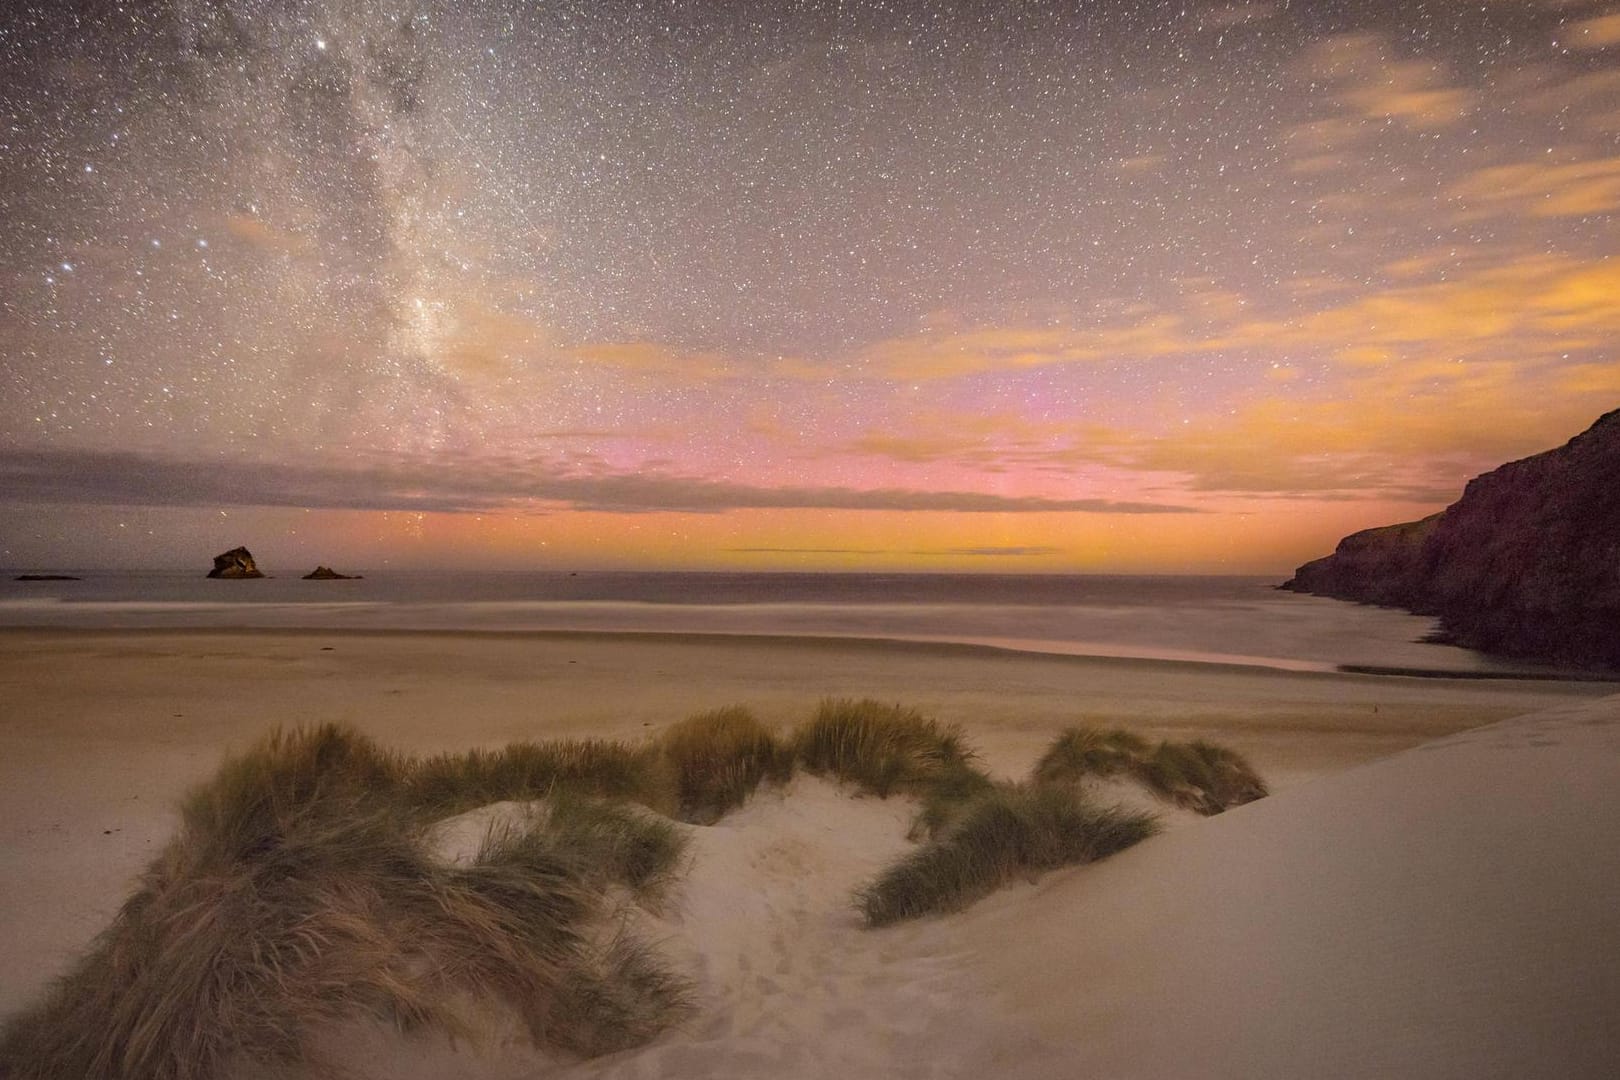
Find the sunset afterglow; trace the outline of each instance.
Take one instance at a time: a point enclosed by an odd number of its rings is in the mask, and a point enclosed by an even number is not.
[[[182,568],[241,542],[269,563],[471,567],[1275,573],[1327,550],[1345,532],[1433,512],[1482,469],[1559,444],[1620,403],[1620,260],[1620,7],[1581,0],[1396,3],[752,4],[180,0],[127,6],[45,2],[7,11],[0,41],[0,564]]]

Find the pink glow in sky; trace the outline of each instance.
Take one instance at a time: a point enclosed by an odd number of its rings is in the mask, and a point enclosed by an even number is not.
[[[763,4],[176,0],[130,7],[50,2],[7,7],[0,30],[0,563],[10,566],[188,566],[239,542],[299,564],[1276,573],[1324,551],[1344,532],[1433,512],[1482,469],[1561,443],[1619,402],[1620,5],[1574,0],[1403,3]]]

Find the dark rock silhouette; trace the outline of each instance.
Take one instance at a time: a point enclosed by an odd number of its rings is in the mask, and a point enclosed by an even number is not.
[[[53,574],[24,574],[15,576],[14,580],[25,582],[66,581],[77,581],[82,579],[73,575]]]
[[[250,552],[244,547],[238,547],[214,557],[214,568],[206,575],[210,578],[235,579],[260,578],[265,576],[256,566]]]
[[[1491,653],[1580,667],[1620,671],[1620,410],[1614,410],[1564,446],[1502,466],[1469,482],[1461,498],[1446,510],[1420,521],[1360,532],[1344,538],[1333,555],[1302,565],[1282,589],[1396,607],[1439,617],[1442,640]]]
[[[319,565],[311,573],[304,575],[303,580],[358,580],[363,575],[347,575],[338,573],[324,565]]]

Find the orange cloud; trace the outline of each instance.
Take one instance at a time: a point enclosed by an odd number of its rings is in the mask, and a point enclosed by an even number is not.
[[[1510,96],[1509,100],[1522,100],[1527,112],[1540,117],[1555,117],[1564,131],[1582,130],[1601,135],[1613,134],[1620,130],[1620,71],[1595,71],[1564,79],[1560,70],[1549,66],[1546,70],[1526,71],[1525,76],[1537,80],[1521,92]]]
[[[1284,320],[1258,321],[1232,328],[1222,340],[1207,342],[1210,347],[1301,349],[1334,353],[1352,364],[1365,364],[1381,356],[1388,361],[1426,357],[1453,361],[1485,357],[1538,358],[1597,345],[1620,333],[1620,263],[1547,256],[1495,266],[1446,281],[1385,289],[1333,308]]]
[[[285,253],[297,253],[307,246],[304,238],[296,234],[278,229],[257,217],[233,212],[225,217],[224,226],[229,235],[253,247],[263,250]]]
[[[1276,4],[1250,1],[1248,2],[1232,3],[1203,13],[1198,17],[1204,25],[1214,29],[1223,31],[1235,27],[1271,18],[1279,14]]]
[[[1118,167],[1122,172],[1133,173],[1151,172],[1157,170],[1167,162],[1167,157],[1162,154],[1149,154],[1119,160]]]
[[[905,430],[868,433],[843,447],[843,452],[917,465],[947,464],[980,471],[1058,472],[1085,484],[1112,483],[1121,490],[1158,490],[1179,502],[1194,501],[1197,492],[1240,493],[1271,498],[1448,502],[1467,478],[1502,461],[1555,445],[1589,424],[1620,395],[1620,366],[1591,364],[1569,371],[1500,360],[1465,364],[1417,362],[1364,371],[1346,371],[1307,398],[1278,396],[1263,378],[1245,397],[1175,425],[1103,425],[1029,421],[1013,415],[920,415]]]
[[[1574,24],[1565,39],[1566,43],[1577,49],[1596,50],[1603,49],[1620,44],[1620,11],[1593,17]]]
[[[944,378],[990,371],[1018,370],[1055,364],[1183,353],[1198,347],[1198,339],[1184,332],[1184,321],[1181,316],[1159,312],[1139,321],[1085,330],[1062,328],[999,327],[991,326],[960,330],[929,330],[916,335],[879,342],[858,355],[857,363],[871,375],[898,380]]]
[[[1506,358],[1529,361],[1601,345],[1620,334],[1620,262],[1536,255],[1483,266],[1440,281],[1410,280],[1447,269],[1445,261],[1422,258],[1390,265],[1390,272],[1404,283],[1294,314],[1245,319],[1249,301],[1239,294],[1202,286],[1183,295],[1177,312],[1151,308],[1131,319],[1100,326],[991,326],[932,329],[875,344],[856,356],[857,366],[870,376],[900,381],[947,378],[994,371],[1015,371],[1056,364],[1155,360],[1229,353],[1282,358],[1292,362],[1308,357],[1333,358],[1356,368],[1428,361],[1436,377],[1460,361]],[[1342,296],[1349,287],[1331,279],[1302,279],[1291,290],[1301,305]]]
[[[664,377],[672,377],[685,381],[704,381],[729,377],[739,374],[736,365],[722,353],[686,350],[654,342],[594,342],[571,347],[563,352],[564,358],[580,363],[611,368],[627,373]]]
[[[1419,60],[1390,60],[1390,47],[1382,36],[1371,33],[1352,33],[1333,36],[1309,50],[1304,60],[1305,74],[1334,85],[1341,101],[1362,118],[1394,121],[1414,130],[1426,131],[1448,126],[1462,118],[1473,106],[1473,92],[1449,84],[1446,71],[1437,64]],[[1323,149],[1338,148],[1346,139],[1360,133],[1360,128],[1346,127],[1344,121],[1318,121],[1319,146]]]
[[[1527,162],[1484,169],[1476,172],[1451,187],[1448,194],[1471,204],[1466,216],[1480,216],[1486,213],[1525,213],[1535,217],[1582,216],[1605,213],[1620,208],[1620,156],[1565,163]]]
[[[543,347],[546,335],[541,327],[530,319],[470,299],[462,301],[432,347],[433,358],[450,372],[460,376],[490,378],[508,375]]]

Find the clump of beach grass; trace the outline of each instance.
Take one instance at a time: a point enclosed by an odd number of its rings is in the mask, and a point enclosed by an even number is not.
[[[1101,859],[1156,833],[1159,825],[1153,816],[1091,805],[1072,787],[1025,785],[996,785],[967,799],[940,829],[937,836],[885,871],[857,894],[856,902],[869,926],[876,927],[924,915],[958,910],[1021,875]]]
[[[1162,741],[1139,767],[1138,774],[1146,786],[1170,801],[1208,816],[1262,798],[1268,794],[1268,788],[1246,759],[1233,750],[1199,740],[1184,743]]]
[[[481,749],[435,755],[413,763],[402,775],[407,799],[424,813],[445,816],[498,801],[542,799],[559,792],[631,801],[668,815],[675,812],[679,799],[675,777],[657,748],[600,739],[571,739],[542,742],[520,741],[494,750]]]
[[[592,810],[561,810],[548,825],[493,838],[470,865],[448,865],[430,853],[412,766],[346,728],[325,725],[274,734],[223,766],[214,780],[186,798],[180,832],[142,876],[137,888],[85,959],[35,1007],[12,1019],[0,1037],[0,1075],[21,1080],[211,1080],[235,1059],[319,1073],[326,1069],[310,1036],[321,1028],[362,1017],[386,1019],[405,1029],[429,1026],[453,1033],[466,1031],[468,1002],[498,1003],[520,1017],[537,1046],[589,1055],[639,1042],[684,1014],[687,988],[640,943],[620,932],[603,941],[601,931],[606,883],[647,884],[674,863],[668,840]]]
[[[882,798],[894,793],[924,795],[953,785],[965,788],[973,786],[974,756],[957,728],[944,726],[911,708],[871,700],[823,699],[815,715],[795,732],[794,749],[798,760],[812,773],[834,776]]]
[[[743,803],[764,781],[784,783],[793,770],[793,754],[745,707],[731,706],[691,716],[669,727],[659,737],[656,745],[673,773],[678,793],[679,816],[688,822],[709,823]]]
[[[630,804],[563,793],[548,798],[539,822],[515,838],[520,842],[535,842],[535,838],[565,853],[576,862],[579,876],[594,883],[625,886],[640,902],[657,903],[672,883],[686,847],[686,838],[669,819]],[[496,834],[487,839],[486,844],[509,839]],[[481,854],[478,861],[486,861],[487,855]]]
[[[1064,730],[1045,751],[1033,770],[1033,779],[1040,783],[1073,783],[1087,776],[1106,777],[1133,770],[1151,748],[1145,739],[1121,728],[1103,729],[1086,726],[1076,726]]]
[[[1031,773],[1035,783],[1075,785],[1087,777],[1127,776],[1161,798],[1208,816],[1263,797],[1269,792],[1263,780],[1242,755],[1230,749],[1200,740],[1181,742],[1166,740],[1153,744],[1128,730],[1077,726],[1063,730],[1043,754]]]

